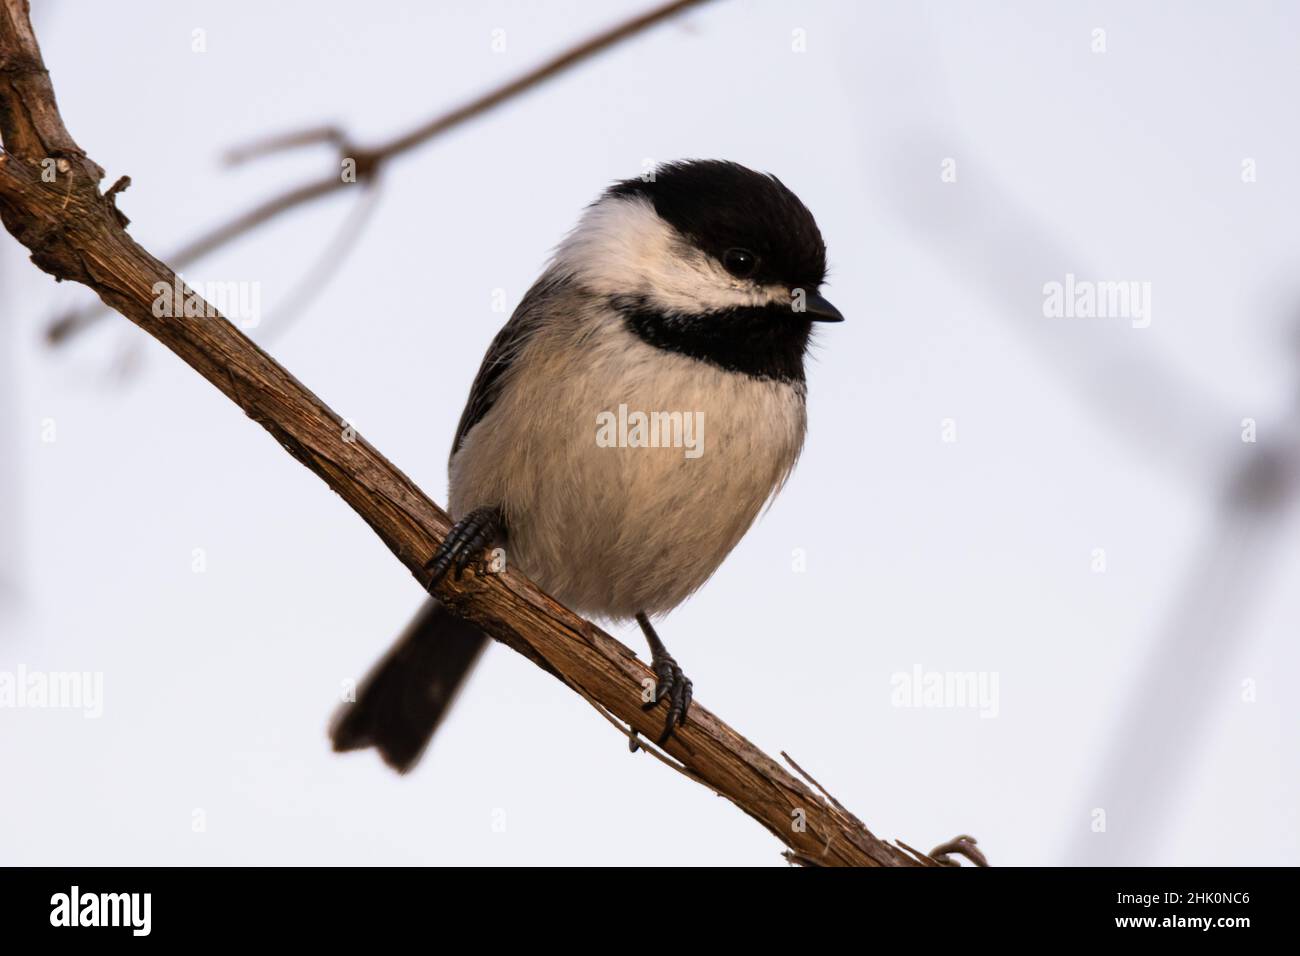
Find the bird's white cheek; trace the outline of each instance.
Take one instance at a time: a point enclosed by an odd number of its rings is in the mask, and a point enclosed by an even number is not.
[[[731,276],[720,264],[694,246],[654,212],[653,207],[645,200],[607,199],[592,207],[557,251],[554,266],[578,279],[587,289],[601,296],[639,296],[663,311],[693,314],[763,304],[789,297],[787,290],[763,288]]]
[[[765,304],[770,299],[767,290],[733,278],[719,265],[703,254],[693,249],[682,251],[666,259],[648,284],[645,296],[665,311],[695,314]]]

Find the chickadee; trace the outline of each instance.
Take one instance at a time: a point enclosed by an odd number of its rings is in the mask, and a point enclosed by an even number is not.
[[[580,614],[612,622],[634,618],[646,636],[657,681],[651,707],[667,701],[662,744],[687,717],[693,688],[649,622],[681,603],[710,577],[790,474],[804,441],[806,418],[804,358],[814,321],[842,321],[842,315],[818,293],[826,274],[825,245],[812,214],[780,180],[727,161],[688,161],[661,165],[653,173],[614,184],[589,208],[487,350],[451,446],[449,508],[456,523],[431,563],[435,583],[452,570],[457,576],[487,548],[497,547],[541,588]],[[336,751],[375,746],[388,764],[405,773],[416,763],[488,637],[433,600],[337,715],[330,731]]]

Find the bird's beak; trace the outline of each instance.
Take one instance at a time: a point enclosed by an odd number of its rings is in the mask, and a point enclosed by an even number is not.
[[[804,298],[805,316],[812,321],[831,322],[839,322],[844,321],[844,317],[840,311],[819,293],[807,293]]]

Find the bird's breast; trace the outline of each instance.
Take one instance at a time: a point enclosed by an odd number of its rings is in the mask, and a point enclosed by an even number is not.
[[[649,345],[612,317],[607,321],[540,331],[517,358],[499,397],[484,418],[470,431],[451,465],[451,506],[454,517],[486,504],[503,507],[508,527],[507,558],[558,599],[582,613],[609,619],[666,610],[681,602],[715,571],[792,469],[802,446],[806,419],[803,384],[751,377]]]

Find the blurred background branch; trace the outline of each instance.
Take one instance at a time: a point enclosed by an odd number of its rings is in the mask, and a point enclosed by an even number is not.
[[[173,268],[181,269],[276,218],[358,183],[370,184],[392,160],[469,121],[475,119],[577,65],[706,0],[672,0],[592,36],[533,69],[461,105],[373,147],[362,147],[339,127],[325,126],[279,134],[233,148],[225,155],[226,164],[235,165],[278,152],[307,145],[330,145],[337,150],[339,163],[352,162],[352,176],[346,178],[339,169],[323,177],[292,188],[185,243],[166,258]],[[62,344],[94,324],[107,311],[98,303],[64,313],[50,322],[44,336],[53,347]]]
[[[1112,736],[1086,790],[1086,809],[1103,805],[1124,827],[1122,840],[1104,842],[1084,827],[1070,841],[1065,858],[1088,865],[1139,865],[1150,859],[1185,790],[1184,781],[1214,731],[1214,713],[1222,698],[1214,690],[1247,650],[1249,615],[1265,593],[1278,544],[1300,487],[1300,405],[1292,405],[1260,429],[1258,443],[1242,443],[1236,430],[1238,415],[1163,358],[1150,336],[1067,336],[1031,307],[1046,277],[1100,275],[1090,258],[1018,199],[962,129],[959,111],[949,100],[937,51],[919,56],[914,46],[892,48],[871,63],[883,80],[904,78],[916,98],[930,101],[935,119],[920,125],[907,103],[885,104],[889,122],[872,133],[904,188],[886,193],[890,214],[1015,331],[1062,386],[1079,397],[1084,408],[1135,450],[1212,504],[1210,518],[1149,644],[1127,700],[1115,702]],[[981,189],[940,188],[907,173],[908,156],[961,156],[963,179],[979,181]],[[1280,319],[1292,346],[1285,354],[1296,364],[1294,307]],[[919,40],[930,30],[923,16],[916,14],[914,39]],[[893,152],[901,142],[909,151]]]

